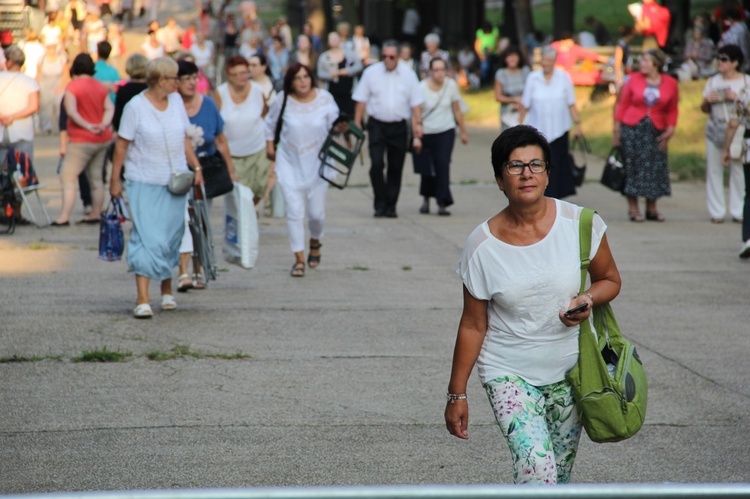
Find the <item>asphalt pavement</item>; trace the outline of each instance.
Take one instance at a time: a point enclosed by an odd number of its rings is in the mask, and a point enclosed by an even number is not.
[[[96,226],[52,228],[19,227],[14,235],[0,237],[0,493],[178,488],[395,484],[479,484],[512,482],[512,462],[476,376],[469,383],[470,439],[462,442],[446,433],[442,417],[455,334],[462,307],[461,282],[454,270],[466,238],[474,227],[506,205],[494,182],[489,160],[494,128],[471,128],[471,145],[456,144],[452,166],[454,204],[451,217],[419,214],[418,179],[407,160],[397,219],[374,219],[366,165],[357,164],[347,190],[329,190],[322,265],[299,280],[288,276],[292,263],[284,219],[260,219],[260,253],[255,269],[245,270],[221,259],[223,205],[218,201],[211,212],[220,271],[207,290],[177,294],[178,310],[159,313],[157,284],[151,286],[155,317],[147,322],[131,318],[136,286],[124,263],[98,260]],[[598,184],[602,160],[590,160],[587,183],[569,201],[596,209],[608,224],[609,241],[623,279],[622,293],[612,304],[623,332],[636,343],[651,381],[646,424],[634,438],[618,444],[594,444],[583,437],[572,478],[577,483],[652,482],[750,482],[750,390],[748,383],[748,262],[739,260],[740,225],[710,223],[705,204],[705,185],[699,182],[673,183],[673,196],[659,202],[667,222],[630,223],[624,198]],[[36,156],[44,202],[54,218],[61,209],[55,137],[38,138]],[[105,349],[133,355],[118,363],[74,362],[84,352]],[[166,360],[149,360],[177,351],[183,354]],[[79,205],[72,220],[83,216]]]

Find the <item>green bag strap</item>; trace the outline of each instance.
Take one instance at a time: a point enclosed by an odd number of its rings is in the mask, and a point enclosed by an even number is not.
[[[579,225],[579,240],[581,267],[581,278],[580,293],[584,292],[585,288],[587,273],[590,263],[591,238],[593,222],[594,210],[587,208],[583,208],[580,218]]]

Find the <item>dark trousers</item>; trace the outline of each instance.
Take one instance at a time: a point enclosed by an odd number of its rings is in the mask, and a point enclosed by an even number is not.
[[[420,195],[424,197],[435,197],[440,207],[446,207],[453,204],[453,199],[450,190],[450,164],[455,138],[455,128],[447,131],[435,134],[425,134],[422,140],[422,149],[420,153],[413,156],[415,172],[421,174]]]
[[[370,177],[374,195],[374,209],[376,213],[395,212],[401,185],[403,168],[407,146],[407,126],[406,121],[387,123],[370,118],[367,125],[369,136],[369,150],[371,161]],[[387,173],[385,160],[387,156]]]
[[[572,168],[569,145],[569,140],[568,131],[560,137],[550,142],[551,158],[551,164],[549,168],[549,183],[544,195],[553,198],[562,199],[568,196],[576,194],[576,190],[572,172]]]

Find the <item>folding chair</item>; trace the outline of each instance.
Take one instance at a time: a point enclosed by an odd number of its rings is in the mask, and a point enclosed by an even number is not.
[[[31,161],[26,154],[11,147],[4,158],[13,172],[13,182],[15,194],[20,197],[22,204],[21,210],[25,207],[29,218],[37,227],[43,227],[51,224],[51,219],[39,194],[39,190],[46,186],[40,184]],[[30,203],[27,194],[32,194],[33,192],[40,209],[46,220],[46,224],[41,224],[38,220]]]

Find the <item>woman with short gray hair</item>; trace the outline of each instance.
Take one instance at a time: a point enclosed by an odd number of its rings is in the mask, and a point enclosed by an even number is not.
[[[172,172],[186,171],[190,167],[195,173],[195,185],[203,182],[200,165],[187,134],[190,124],[181,96],[177,93],[178,65],[172,58],[163,57],[151,61],[146,67],[145,78],[149,87],[129,102],[124,109],[114,153],[110,189],[111,196],[115,199],[122,197],[123,191],[120,181],[120,174],[124,165],[126,185],[133,226],[127,250],[128,267],[136,274],[137,300],[133,315],[137,318],[150,318],[154,315],[149,302],[149,284],[152,279],[161,281],[161,310],[174,310],[177,306],[171,289],[173,268],[178,265],[180,245],[184,231],[186,203],[186,195],[177,195],[170,192],[167,187]]]
[[[557,53],[554,48],[547,46],[542,49],[542,69],[531,72],[526,80],[521,100],[520,123],[528,116],[527,124],[532,126],[541,132],[549,142],[552,157],[549,175],[549,183],[545,192],[546,196],[559,199],[576,194],[569,149],[569,129],[573,126],[574,133],[578,136],[582,135],[573,84],[569,76],[565,71],[555,68]]]
[[[32,117],[39,107],[39,86],[35,80],[27,76],[21,71],[25,61],[25,56],[22,50],[16,45],[9,45],[4,51],[6,62],[7,71],[0,73],[0,144],[13,147],[27,154],[33,159],[34,126]]]
[[[445,61],[447,74],[450,75],[451,73],[450,57],[448,52],[439,48],[440,42],[440,36],[435,33],[430,33],[424,37],[424,42],[426,50],[422,52],[420,59],[419,74],[420,79],[424,79],[429,75],[430,69],[430,63],[434,58],[438,57]]]

